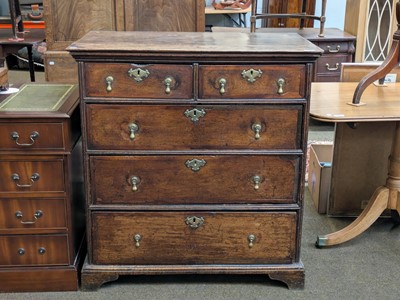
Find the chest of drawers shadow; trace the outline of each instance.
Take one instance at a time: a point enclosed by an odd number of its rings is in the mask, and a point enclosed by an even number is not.
[[[88,236],[88,255],[82,270],[82,289],[95,289],[105,282],[115,280],[121,275],[156,274],[268,274],[271,278],[283,281],[291,288],[302,288],[304,283],[304,268],[300,258],[300,243],[302,219],[306,138],[310,88],[313,66],[322,51],[296,34],[198,33],[114,32],[91,32],[67,48],[78,62],[81,91]]]
[[[83,256],[84,214],[83,199],[82,148],[80,140],[80,131],[79,93],[76,85],[27,84],[21,87],[20,92],[0,101],[0,260],[0,292],[57,291],[78,290],[78,268]]]

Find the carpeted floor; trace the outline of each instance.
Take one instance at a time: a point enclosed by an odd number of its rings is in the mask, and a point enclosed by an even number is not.
[[[121,277],[118,281],[105,284],[99,290],[91,292],[77,292],[0,294],[0,299],[41,299],[55,300],[60,299],[72,300],[77,299],[111,299],[115,300],[122,299],[180,299],[184,300],[217,299],[243,300],[248,299],[381,299],[399,299],[400,240],[400,226],[395,225],[390,219],[380,219],[367,231],[355,239],[342,245],[329,248],[317,249],[314,245],[317,235],[337,231],[350,223],[353,219],[331,218],[317,213],[314,207],[307,188],[305,194],[305,210],[303,226],[302,249],[302,260],[306,269],[306,285],[304,290],[289,290],[282,283],[269,280],[267,276],[228,276],[224,275],[156,276],[137,276]],[[311,124],[309,138],[313,140],[333,140],[333,128],[322,124]]]

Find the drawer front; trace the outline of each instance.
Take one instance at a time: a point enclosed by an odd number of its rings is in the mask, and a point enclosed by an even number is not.
[[[271,98],[275,99],[296,98],[305,98],[306,65],[247,65],[239,66],[235,65],[217,66],[206,65],[199,68],[199,98],[202,99],[261,99]]]
[[[92,202],[96,204],[118,204],[141,205],[164,204],[187,204],[208,203],[212,204],[245,203],[294,203],[297,198],[297,186],[300,164],[300,158],[296,156],[238,155],[227,155],[205,156],[199,155],[183,156],[162,155],[164,156],[95,156],[90,158],[90,173]]]
[[[297,216],[295,212],[288,213],[276,212],[226,213],[204,212],[122,213],[114,213],[100,212],[92,214],[93,227],[92,236],[92,251],[94,264],[159,264],[163,265],[176,264],[261,264],[292,263],[294,258]]]
[[[18,235],[16,236],[0,236],[0,247],[2,254],[0,257],[0,265],[7,266],[21,266],[66,265],[68,264],[68,254],[67,235]]]
[[[121,64],[87,63],[84,68],[85,76],[85,96],[90,97],[121,98],[147,98],[152,99],[156,98],[167,99],[189,99],[193,98],[193,67],[190,65],[147,65]]]
[[[22,160],[0,160],[0,178],[3,178],[0,182],[0,193],[15,192],[23,192],[27,193],[34,192],[65,192],[63,160],[62,159],[45,161],[45,160]]]
[[[5,123],[0,124],[0,150],[17,150],[40,149],[64,149],[65,145],[63,139],[63,128],[62,123],[15,123],[12,122],[4,124]]]
[[[66,226],[65,208],[63,199],[0,199],[0,229],[17,229],[48,228],[65,228]]]
[[[351,53],[355,51],[354,47],[353,42],[338,41],[324,42],[313,41],[313,43],[322,49],[323,49],[325,54],[329,54],[346,53]]]
[[[340,73],[341,69],[341,63],[349,61],[349,57],[346,55],[336,55],[334,56],[324,56],[320,57],[317,61],[317,74],[325,74]]]
[[[122,105],[93,105],[87,105],[86,117],[87,123],[88,149],[99,150],[170,150],[193,149],[300,149],[300,132],[302,116],[302,106],[250,106],[181,106],[141,105],[136,106]]]

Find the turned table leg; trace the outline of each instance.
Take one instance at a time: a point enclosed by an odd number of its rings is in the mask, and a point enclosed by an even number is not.
[[[340,244],[350,240],[362,233],[372,225],[385,209],[392,209],[400,212],[400,202],[399,198],[400,186],[400,123],[397,121],[391,152],[389,159],[388,176],[385,186],[377,188],[370,200],[368,205],[357,219],[343,229],[327,235],[317,236],[316,247],[330,246]]]

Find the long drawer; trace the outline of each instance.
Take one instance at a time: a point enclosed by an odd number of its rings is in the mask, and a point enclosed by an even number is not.
[[[223,105],[208,106],[152,105],[111,105],[91,104],[86,106],[86,113],[88,150],[139,150],[143,149],[160,150],[215,149],[300,149],[300,143],[303,106],[299,105],[278,106],[254,105],[237,105],[233,106]]]
[[[153,264],[167,265],[172,264],[261,264],[292,263],[295,255],[297,214],[293,212],[260,212],[244,213],[240,212],[230,213],[200,212],[125,213],[95,212],[92,216],[92,250],[93,257],[92,264],[136,264],[140,265]]]
[[[65,191],[63,159],[46,160],[45,158],[31,159],[26,159],[21,157],[19,160],[0,160],[0,181],[0,194],[10,192],[60,192]]]
[[[0,260],[0,265],[7,266],[28,266],[41,265],[39,266],[48,265],[68,265],[68,252],[67,235],[15,235],[13,236],[0,236],[0,247],[1,251]]]
[[[300,157],[295,155],[207,155],[164,155],[160,156],[90,156],[90,185],[93,204],[118,204],[135,205],[209,203],[213,204],[244,203],[295,203],[297,199],[297,194],[299,178]]]
[[[63,198],[57,199],[43,199],[21,198],[19,199],[0,199],[0,230],[5,229],[18,229],[25,228],[23,229],[44,228],[66,228],[66,212],[64,200]]]

